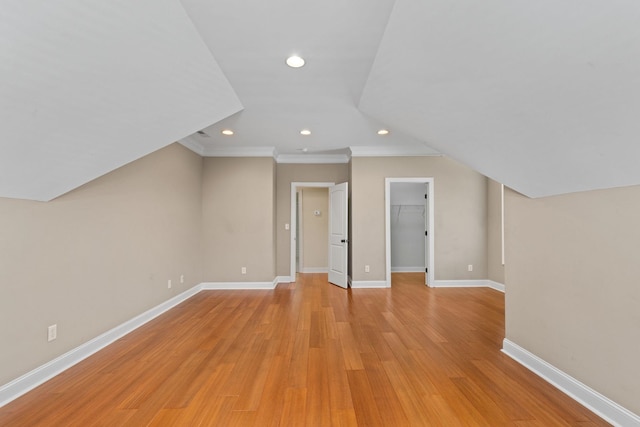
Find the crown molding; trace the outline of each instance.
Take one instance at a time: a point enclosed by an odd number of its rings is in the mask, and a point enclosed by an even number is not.
[[[270,157],[275,158],[275,147],[208,147],[204,149],[203,157]]]
[[[442,154],[426,146],[350,146],[346,154],[316,154],[312,153],[294,154],[278,154],[276,148],[272,146],[261,147],[257,146],[251,147],[206,147],[193,136],[188,136],[177,142],[204,157],[273,157],[277,163],[288,164],[341,164],[348,163],[352,157],[382,157],[405,156],[442,156]]]
[[[205,151],[204,147],[200,142],[196,140],[191,136],[188,136],[178,141],[180,144],[203,157],[204,155],[204,151]]]
[[[334,154],[330,155],[326,154],[325,155],[317,154],[280,154],[276,156],[276,162],[284,164],[325,164],[348,163],[351,157],[347,154]]]
[[[349,148],[351,152],[351,157],[382,157],[405,156],[441,156],[441,153],[427,146],[351,146]]]

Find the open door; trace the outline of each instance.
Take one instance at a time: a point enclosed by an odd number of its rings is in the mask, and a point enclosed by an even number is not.
[[[425,252],[424,250],[425,258],[425,284],[429,284],[429,273],[428,269],[429,263],[429,232],[430,234],[429,225],[430,224],[429,217],[429,203],[428,199],[429,195],[429,185],[427,182],[425,185],[424,209],[425,231],[424,242]]]
[[[348,183],[342,183],[329,188],[329,253],[328,257],[329,263],[329,269],[328,278],[329,282],[344,288],[348,288]]]

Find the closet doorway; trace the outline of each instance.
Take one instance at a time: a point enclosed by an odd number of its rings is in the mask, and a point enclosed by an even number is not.
[[[386,227],[386,276],[387,286],[391,286],[391,272],[424,272],[426,285],[432,284],[434,277],[434,240],[433,211],[434,203],[433,178],[386,178],[385,183]]]

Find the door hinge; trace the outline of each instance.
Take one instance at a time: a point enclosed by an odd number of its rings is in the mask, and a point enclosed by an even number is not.
[[[426,193],[424,197],[426,200],[428,197],[428,196]]]
[[[428,231],[425,231],[425,236],[428,236]]]
[[[425,268],[425,272],[428,273],[428,268]]]

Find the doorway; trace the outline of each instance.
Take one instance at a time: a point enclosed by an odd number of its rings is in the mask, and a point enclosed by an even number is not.
[[[300,192],[304,193],[305,188],[312,190],[323,189],[328,194],[329,188],[335,185],[333,182],[291,182],[291,206],[290,261],[290,277],[291,281],[295,281],[298,268],[298,250],[301,249],[300,258],[303,272],[316,272],[311,269],[304,269],[305,251],[301,244],[304,244],[304,234],[302,228],[304,224],[304,213],[300,216],[299,208],[304,208],[304,199],[300,197]],[[311,213],[308,219],[325,219],[328,212],[324,212],[319,208],[311,206]],[[326,255],[328,252],[328,233],[323,237],[327,240],[326,244],[316,248],[319,251],[323,251]],[[311,254],[307,253],[305,258],[309,258]],[[313,239],[307,239],[308,243]],[[316,211],[320,211],[316,216]],[[298,220],[302,217],[302,221]]]
[[[435,276],[434,271],[434,182],[433,178],[385,178],[386,274],[386,285],[391,286],[391,271],[423,271],[425,275],[425,284],[432,285]]]
[[[296,233],[296,273],[328,273],[328,240],[329,230],[328,225],[329,189],[321,187],[302,187],[297,190],[296,197],[297,202]]]

